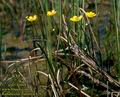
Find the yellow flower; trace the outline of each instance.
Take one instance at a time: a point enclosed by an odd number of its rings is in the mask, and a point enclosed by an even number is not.
[[[81,21],[80,20],[84,17],[82,15],[80,16],[74,16],[70,18],[70,21],[75,22]]]
[[[26,16],[26,19],[30,22],[36,21],[38,17],[36,16],[38,15],[34,15],[30,16]]]
[[[52,10],[47,12],[47,16],[53,16],[57,13],[56,12],[55,10]]]
[[[96,13],[92,12],[87,12],[85,13],[88,18],[92,18],[96,16]]]

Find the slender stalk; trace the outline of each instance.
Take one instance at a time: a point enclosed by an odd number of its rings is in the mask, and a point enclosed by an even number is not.
[[[89,25],[89,28],[90,31],[93,37],[95,43],[98,50],[101,51],[98,43],[95,35],[91,26],[92,25]],[[85,15],[86,11],[85,13],[84,9],[80,8],[80,9]],[[86,17],[88,25],[89,23],[90,24],[90,21],[89,21],[87,17]]]
[[[2,24],[0,22],[0,62],[1,64],[2,54],[2,33],[1,28]]]
[[[59,0],[55,2],[58,4],[57,5],[56,8],[57,6],[59,20],[59,35],[58,35],[59,37],[62,31],[62,2],[63,1]],[[60,42],[60,39],[58,37],[57,50],[59,49]],[[57,3],[57,2],[58,2],[59,3]]]
[[[118,61],[117,65],[118,71],[119,81],[120,79],[120,42],[119,37],[120,33],[119,35],[120,31],[120,8],[119,3],[120,5],[120,0],[112,0],[113,7],[114,17],[115,28],[116,34],[116,41],[117,53],[116,51],[117,57],[117,63]]]

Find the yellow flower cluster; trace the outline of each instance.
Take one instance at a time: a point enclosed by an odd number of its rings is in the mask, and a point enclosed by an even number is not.
[[[82,20],[83,16],[84,15],[76,16],[76,15],[72,17],[71,16],[70,21],[74,22],[78,22]],[[32,22],[36,21],[38,18],[38,16],[36,15],[32,15],[34,16],[26,16],[27,21]],[[95,13],[91,11],[89,12],[85,12],[85,14],[88,18],[92,18],[96,16],[96,13]],[[54,9],[52,10],[47,12],[47,16],[51,17],[56,15],[56,11]]]
[[[26,16],[27,21],[32,22],[36,21],[38,17],[36,16],[38,15],[35,15],[31,16]]]
[[[70,21],[75,22],[80,22],[78,21],[82,20],[83,16],[81,15],[79,16],[74,16],[70,18]],[[92,18],[96,16],[97,15],[93,12],[86,12],[85,14],[88,18]]]
[[[36,15],[29,15],[31,16],[26,16],[27,21],[32,22],[36,21],[38,18],[38,16]],[[47,12],[47,16],[53,17],[52,16],[56,15],[56,11],[54,10],[49,11]]]

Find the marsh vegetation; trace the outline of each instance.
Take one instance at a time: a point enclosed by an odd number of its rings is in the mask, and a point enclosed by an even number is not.
[[[120,34],[120,0],[1,0],[0,3],[0,95],[4,97],[10,96],[21,97],[81,97],[120,97]]]

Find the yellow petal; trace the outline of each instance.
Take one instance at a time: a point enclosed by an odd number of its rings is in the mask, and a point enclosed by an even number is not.
[[[52,10],[47,12],[47,16],[53,16],[57,13],[56,12],[55,10]]]
[[[79,20],[80,20],[84,17],[82,16],[83,15],[79,16]]]
[[[26,19],[30,22],[36,21],[38,17],[36,16],[38,15],[35,15],[31,16],[26,16]]]
[[[37,15],[34,15],[33,18],[34,21],[37,20]]]
[[[75,22],[81,21],[80,20],[84,17],[82,15],[80,16],[74,16],[70,18],[70,21]]]
[[[85,13],[88,18],[92,18],[96,16],[96,13],[92,12],[87,12]]]

